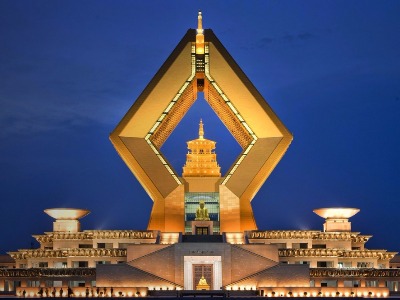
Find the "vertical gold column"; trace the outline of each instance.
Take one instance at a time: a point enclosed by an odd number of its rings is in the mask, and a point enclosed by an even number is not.
[[[184,217],[184,185],[180,185],[171,193],[166,197],[165,202],[165,232],[185,232],[184,222],[185,218]]]
[[[165,202],[163,198],[155,198],[154,201],[148,226],[147,230],[159,230],[163,232],[165,231]]]
[[[240,211],[240,199],[234,194],[224,185],[219,185],[220,201],[220,232],[241,232]]]

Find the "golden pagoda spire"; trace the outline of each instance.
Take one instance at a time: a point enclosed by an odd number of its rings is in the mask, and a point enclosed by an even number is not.
[[[204,54],[204,32],[202,24],[202,14],[200,10],[199,9],[198,16],[198,25],[196,37],[196,54]]]
[[[202,119],[200,119],[199,128],[199,139],[204,139],[204,131]]]

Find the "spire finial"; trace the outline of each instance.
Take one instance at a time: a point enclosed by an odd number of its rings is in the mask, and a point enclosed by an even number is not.
[[[199,128],[199,139],[203,139],[204,137],[204,131],[202,119],[200,119]]]
[[[200,30],[203,31],[202,28],[203,30],[202,23],[202,14],[201,10],[199,10],[198,15],[198,25],[197,32],[199,33]],[[201,33],[203,33],[202,31]]]
[[[198,16],[198,27],[196,30],[197,34],[196,35],[196,54],[204,54],[204,30],[202,24],[202,14],[200,10],[199,9]]]

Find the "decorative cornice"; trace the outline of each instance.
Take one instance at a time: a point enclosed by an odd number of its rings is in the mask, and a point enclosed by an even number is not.
[[[312,239],[313,235],[321,232],[317,231],[294,230],[287,231],[285,230],[272,230],[270,231],[249,231],[248,230],[247,235],[249,239]]]
[[[323,268],[314,268],[310,270],[310,278],[327,277],[367,277],[400,277],[400,269],[345,269]]]
[[[32,235],[39,243],[49,243],[55,240],[82,240],[105,239],[157,239],[158,231],[146,231],[124,230],[86,230],[82,232],[49,232],[44,235]]]
[[[80,257],[126,257],[127,253],[126,249],[115,249],[93,248],[72,248],[70,249],[51,250],[33,249],[35,250],[27,249],[23,249],[16,252],[7,252],[11,257],[16,260],[20,260],[30,258],[47,258]]]
[[[375,258],[381,260],[389,260],[395,256],[398,252],[388,252],[385,250],[354,250],[332,249],[279,249],[278,251],[279,257],[333,257],[356,258]]]
[[[0,277],[66,277],[75,276],[96,277],[96,268],[31,268],[29,269],[0,269]]]
[[[359,232],[325,232],[317,231],[295,230],[273,230],[271,231],[251,231],[247,232],[247,237],[250,239],[301,239],[324,240],[343,240],[350,241],[358,243],[364,243],[368,241],[372,236],[368,235],[359,235]]]

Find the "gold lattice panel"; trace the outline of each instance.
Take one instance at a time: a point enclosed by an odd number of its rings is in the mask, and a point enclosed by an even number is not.
[[[196,100],[197,96],[196,82],[194,79],[189,86],[185,90],[174,106],[168,114],[164,119],[162,123],[158,128],[151,138],[152,142],[159,150],[179,123]]]
[[[230,132],[236,140],[240,146],[244,149],[252,142],[252,138],[247,131],[225,103],[220,95],[212,85],[208,81],[206,92],[207,90],[206,100],[214,111]]]

